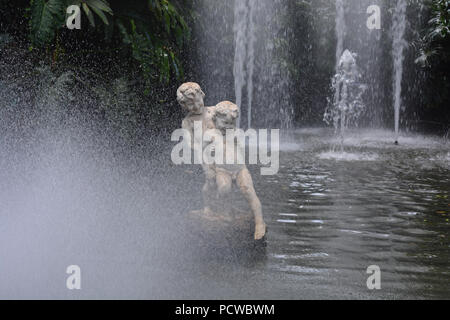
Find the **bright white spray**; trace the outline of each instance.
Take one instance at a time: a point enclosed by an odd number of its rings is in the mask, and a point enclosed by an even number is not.
[[[399,136],[399,132],[400,110],[402,102],[401,96],[402,90],[403,67],[404,57],[404,51],[406,46],[406,42],[404,38],[406,26],[406,7],[407,5],[406,0],[398,0],[394,13],[392,30],[393,36],[393,47],[392,51],[394,64],[394,77],[393,81],[394,97],[395,125],[395,140],[397,143]]]
[[[337,41],[336,50],[336,63],[335,70],[337,74],[338,68],[341,57],[343,52],[345,32],[345,16],[343,0],[336,0],[336,28],[335,26],[336,32]],[[340,93],[340,89],[338,86],[335,91],[335,101],[339,100]]]
[[[257,0],[243,0],[239,1],[235,1],[235,16],[234,21],[235,43],[234,75],[236,103],[240,109],[242,104],[244,86],[247,85],[248,115],[248,127],[251,128],[252,101],[253,95],[253,82],[255,51],[254,47],[256,38],[255,31],[255,15],[257,3]],[[239,128],[241,124],[241,116],[240,115],[237,124]]]

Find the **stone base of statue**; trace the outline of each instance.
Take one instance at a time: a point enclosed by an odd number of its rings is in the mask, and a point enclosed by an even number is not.
[[[245,202],[240,199],[236,199],[236,195],[228,197],[215,201],[208,212],[201,210],[190,211],[187,216],[188,229],[196,245],[213,250],[223,251],[224,250],[247,250],[261,249],[266,246],[265,238],[258,241],[254,241],[254,218],[250,208],[246,208]]]
[[[210,210],[206,212],[203,210],[196,210],[189,212],[189,219],[193,221],[198,224],[198,226],[205,230],[215,231],[225,231],[225,229],[229,228],[229,231],[235,231],[239,230],[248,232],[249,235],[253,235],[254,226],[253,217],[250,211],[243,211],[237,208],[232,208],[232,212],[219,212]]]

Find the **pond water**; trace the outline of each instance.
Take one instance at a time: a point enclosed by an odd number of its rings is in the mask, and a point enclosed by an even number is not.
[[[201,232],[194,236],[185,218],[188,212],[201,206],[202,174],[199,168],[172,166],[168,160],[170,148],[154,154],[155,160],[134,158],[134,165],[127,164],[107,153],[98,156],[95,148],[83,148],[61,134],[59,140],[37,146],[35,150],[2,152],[0,175],[0,298],[150,298],[309,299],[367,299],[448,298],[450,294],[450,197],[450,143],[437,138],[410,135],[401,137],[399,147],[393,144],[391,132],[359,130],[347,133],[344,154],[332,151],[336,140],[327,129],[303,129],[287,133],[282,139],[279,175],[260,177],[258,168],[251,168],[256,189],[262,202],[268,230],[266,247],[253,248],[244,235],[231,234],[221,243]],[[73,264],[79,265],[82,271],[82,290],[66,290],[66,267]],[[380,266],[381,273],[381,290],[368,290],[366,269],[372,265]]]
[[[313,298],[382,298],[448,298],[450,291],[450,231],[450,145],[443,140],[416,136],[406,136],[400,139],[400,146],[392,144],[392,133],[385,131],[354,131],[345,139],[345,153],[330,151],[338,141],[326,129],[304,129],[290,133],[286,143],[282,143],[281,168],[278,175],[266,177],[254,175],[259,196],[262,200],[269,229],[264,257],[247,265],[210,262],[200,268],[201,272],[192,281],[201,283],[207,288],[206,293],[196,286],[194,296],[207,297],[211,289],[215,297],[308,299]],[[368,276],[366,269],[372,265],[380,266],[381,273],[381,290],[368,290],[366,283]]]
[[[299,131],[295,136],[300,148],[283,154],[281,176],[268,179],[266,187],[275,191],[264,193],[263,197],[271,214],[270,218],[272,234],[270,259],[271,269],[307,278],[307,283],[315,282],[320,284],[317,293],[322,292],[326,296],[329,286],[339,294],[372,297],[447,297],[450,289],[449,262],[450,168],[449,143],[418,137],[403,138],[400,146],[393,146],[389,132],[354,132],[346,141],[347,155],[329,152],[328,136],[316,131]],[[365,272],[369,265],[378,265],[382,273],[382,290],[378,292],[368,292],[365,282],[368,276]]]

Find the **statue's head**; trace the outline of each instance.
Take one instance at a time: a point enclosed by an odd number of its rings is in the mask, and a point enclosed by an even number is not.
[[[203,114],[204,104],[203,98],[204,100],[205,95],[198,84],[193,82],[183,83],[178,89],[177,92],[177,100],[181,107],[187,111],[194,114]]]
[[[228,101],[224,101],[215,106],[214,120],[216,129],[220,130],[221,132],[225,134],[227,129],[235,129],[237,124],[237,120],[239,116],[239,109],[237,105],[233,103]]]

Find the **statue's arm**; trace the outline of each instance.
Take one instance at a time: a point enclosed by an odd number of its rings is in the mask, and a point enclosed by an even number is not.
[[[184,119],[182,122],[182,129],[183,129],[190,133],[191,137],[191,139],[187,139],[187,142],[190,148],[192,149],[193,147],[193,140],[194,138],[193,133],[193,129],[190,122],[188,120]]]
[[[204,131],[211,131],[216,129],[214,122],[214,118],[215,108],[213,107],[206,107],[205,110],[204,119],[203,117],[204,125]],[[214,136],[206,135],[205,136],[203,142],[203,149],[207,147],[209,145],[215,141]]]

